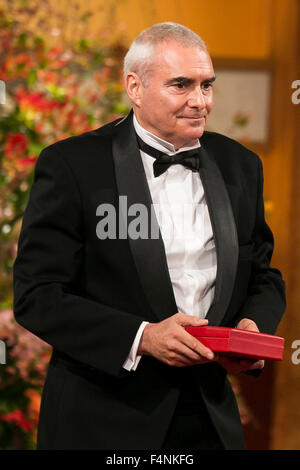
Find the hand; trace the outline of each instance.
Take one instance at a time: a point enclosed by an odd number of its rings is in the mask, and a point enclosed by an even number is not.
[[[141,355],[150,355],[163,362],[171,366],[179,367],[205,363],[210,362],[215,359],[214,353],[210,349],[206,347],[198,340],[187,332],[184,327],[187,326],[206,326],[209,320],[201,319],[181,313],[177,313],[172,316],[158,323],[149,323],[144,330],[137,353]]]
[[[242,359],[231,357],[225,356],[220,354],[217,361],[222,367],[226,369],[228,373],[235,375],[240,373],[244,371],[256,369],[263,369],[265,364],[265,360],[247,359]],[[237,324],[236,328],[251,331],[260,332],[256,324],[252,319],[244,318]]]

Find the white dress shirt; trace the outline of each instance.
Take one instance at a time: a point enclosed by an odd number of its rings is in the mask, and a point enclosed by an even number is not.
[[[172,165],[160,176],[155,177],[153,173],[153,163],[155,159],[144,152],[140,151],[157,219],[164,244],[169,272],[178,311],[204,319],[213,301],[217,267],[216,252],[211,223],[201,180],[198,172],[194,172],[180,164]],[[190,150],[201,146],[198,138],[176,151],[172,144],[159,138],[143,128],[142,128],[134,115],[133,121],[136,132],[145,143],[169,155],[173,155],[184,150]],[[142,322],[136,336],[130,352],[123,366],[126,370],[135,370],[142,356],[137,356],[137,349],[144,329],[148,322]]]

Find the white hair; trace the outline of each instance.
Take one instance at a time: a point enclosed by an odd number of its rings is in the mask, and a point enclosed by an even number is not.
[[[171,22],[160,23],[155,24],[141,32],[132,43],[124,59],[123,73],[125,78],[129,72],[135,72],[139,77],[145,87],[153,61],[153,54],[157,45],[168,41],[175,41],[183,47],[199,47],[202,49],[207,50],[206,44],[199,35],[183,25]]]

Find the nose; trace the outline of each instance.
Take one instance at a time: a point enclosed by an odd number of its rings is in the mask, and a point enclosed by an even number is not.
[[[192,90],[189,97],[188,104],[190,107],[205,108],[206,106],[206,101],[202,91],[201,86],[197,86]]]

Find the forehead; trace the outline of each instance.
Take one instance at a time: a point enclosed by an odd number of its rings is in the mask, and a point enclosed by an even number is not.
[[[197,46],[195,47],[185,47],[175,42],[166,42],[158,45],[155,50],[153,59],[152,73],[158,77],[192,77],[196,78],[197,76],[206,77],[210,77],[214,75],[214,71],[211,59],[207,51]]]

